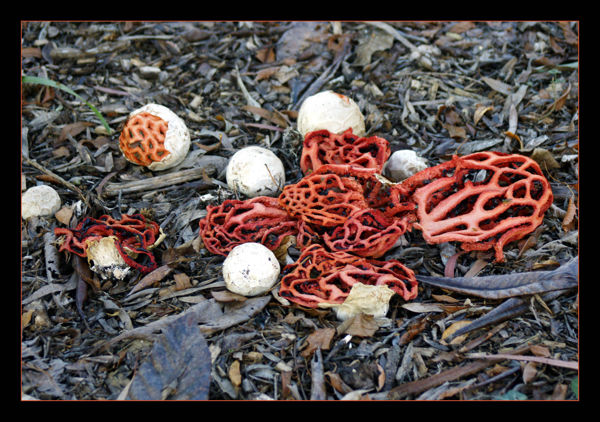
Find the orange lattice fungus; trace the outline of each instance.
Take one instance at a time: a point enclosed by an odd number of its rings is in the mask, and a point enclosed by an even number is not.
[[[330,252],[319,245],[312,245],[303,251],[296,262],[284,267],[279,294],[290,301],[303,306],[313,308],[318,307],[319,303],[338,304],[343,303],[354,284],[359,283],[367,285],[385,285],[401,296],[406,300],[414,299],[418,292],[418,286],[413,271],[406,267],[396,260],[381,261],[359,257],[345,252]]]
[[[297,221],[289,216],[284,209],[280,207],[277,198],[265,196],[260,196],[244,200],[229,199],[217,206],[206,206],[207,213],[205,217],[201,219],[199,225],[200,235],[207,250],[214,254],[227,256],[234,247],[244,243],[252,242],[259,243],[271,250],[275,250],[287,235],[295,236],[297,232]]]
[[[126,159],[135,164],[146,167],[152,170],[165,170],[180,164],[186,156],[190,147],[190,134],[183,120],[169,109],[161,105],[155,104],[147,104],[147,105],[131,113],[121,133],[119,140],[119,146]]]
[[[311,132],[305,136],[300,162],[301,169],[305,175],[317,169],[324,164],[350,164],[370,168],[375,168],[379,173],[391,152],[389,142],[385,139],[377,136],[365,137],[360,137],[354,134],[350,128],[340,134],[333,133],[325,129]]]
[[[518,240],[535,230],[542,222],[545,211],[549,208],[553,200],[553,196],[550,185],[535,161],[523,155],[494,152],[480,152],[460,157],[454,156],[452,160],[439,166],[427,169],[406,180],[408,189],[414,191],[412,198],[416,204],[418,222],[413,225],[422,231],[424,239],[431,244],[453,241],[460,242],[463,250],[485,250],[494,249],[496,261],[504,261],[503,248],[507,243]]]

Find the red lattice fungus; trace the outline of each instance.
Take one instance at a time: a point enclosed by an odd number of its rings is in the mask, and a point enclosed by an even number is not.
[[[293,219],[279,206],[278,199],[265,196],[260,196],[245,200],[227,200],[217,206],[206,206],[207,214],[199,223],[201,237],[206,248],[212,253],[225,256],[237,245],[249,242],[259,242],[271,250],[277,249],[286,235],[296,235],[298,221]]]
[[[353,134],[351,128],[341,134],[337,134],[324,130],[312,131],[305,136],[300,162],[302,173],[307,174],[325,164],[349,164],[369,168],[373,168],[380,172],[384,164],[389,157],[391,152],[389,142],[383,138],[375,136],[369,137],[359,137]]]
[[[522,155],[493,152],[481,152],[461,157],[453,157],[451,162],[454,172],[446,162],[440,169],[425,169],[425,176],[418,173],[409,180],[410,186],[417,186],[412,197],[416,204],[418,221],[414,226],[422,230],[424,239],[429,243],[440,243],[450,241],[459,241],[463,250],[485,250],[494,249],[496,261],[504,261],[503,248],[507,243],[523,238],[541,224],[545,212],[550,206],[553,200],[552,191],[538,164],[533,160]],[[436,178],[430,180],[431,173],[436,173]]]
[[[342,251],[349,252],[364,257],[378,258],[385,254],[396,242],[400,237],[409,227],[409,218],[393,218],[387,217],[380,211],[376,209],[368,208],[353,213],[342,225],[337,227],[330,233],[323,233],[323,239],[325,244],[331,251]]]
[[[127,159],[136,164],[144,166],[148,166],[153,162],[161,162],[170,152],[164,147],[164,143],[168,127],[168,123],[159,117],[147,112],[142,112],[135,115],[128,120],[121,133],[119,140],[119,145],[121,150]]]
[[[279,197],[279,203],[291,216],[302,219],[306,223],[324,227],[332,227],[343,223],[353,212],[367,207],[360,178],[364,176],[368,177],[374,173],[376,169],[367,169],[346,165],[323,165],[318,170],[303,178],[296,184],[285,186]]]
[[[103,215],[97,219],[87,217],[79,223],[75,229],[55,228],[55,235],[65,235],[64,240],[60,246],[59,251],[68,251],[82,257],[87,257],[87,248],[89,240],[96,240],[108,236],[116,236],[115,245],[126,264],[144,273],[152,271],[157,268],[155,258],[149,249],[155,243],[160,232],[159,225],[155,222],[147,219],[141,214],[126,215],[125,213],[119,221],[107,215]]]
[[[319,245],[312,245],[305,249],[295,263],[289,265],[284,268],[279,292],[280,296],[305,307],[315,308],[320,303],[340,304],[345,300],[354,284],[358,282],[368,285],[386,285],[406,300],[414,299],[417,294],[417,283],[413,272],[395,260],[384,262],[362,258],[345,252],[329,252]]]

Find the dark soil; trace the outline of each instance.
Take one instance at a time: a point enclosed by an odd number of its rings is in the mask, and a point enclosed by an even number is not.
[[[519,153],[537,160],[551,184],[555,200],[537,231],[505,249],[506,262],[494,263],[492,253],[464,253],[457,258],[455,275],[495,275],[556,268],[578,255],[578,25],[574,23],[534,22],[408,22],[394,24],[339,22],[161,22],[22,22],[22,75],[46,78],[64,84],[99,110],[109,124],[110,133],[87,105],[66,91],[30,83],[22,84],[22,189],[46,183],[59,192],[66,215],[28,219],[21,226],[21,349],[22,399],[27,400],[113,400],[126,396],[129,383],[150,353],[159,332],[116,336],[184,312],[192,306],[211,299],[227,314],[246,303],[224,293],[220,256],[213,256],[198,243],[198,224],[207,206],[236,196],[225,184],[224,170],[228,158],[241,147],[255,144],[271,148],[285,163],[287,184],[302,178],[298,162],[303,138],[296,130],[296,113],[303,99],[327,88],[355,99],[366,118],[368,134],[387,138],[393,150],[412,148],[434,166],[456,155],[486,150]],[[575,288],[550,296],[525,296],[523,310],[449,343],[441,337],[454,323],[473,320],[497,308],[504,300],[483,299],[421,284],[417,299],[409,304],[394,296],[386,319],[343,326],[332,311],[300,309],[273,296],[259,311],[234,324],[203,331],[211,358],[209,400],[295,399],[410,400],[577,400],[578,371],[559,362],[578,362],[578,292]],[[171,271],[140,292],[126,296],[143,275],[138,273],[123,281],[95,279],[90,285],[82,281],[73,258],[56,252],[55,227],[72,227],[87,216],[132,214],[140,211],[153,218],[167,235],[155,252],[159,265],[169,264]],[[155,174],[125,161],[118,148],[119,129],[130,111],[151,102],[167,106],[185,120],[193,136],[189,159],[183,167]],[[405,245],[389,252],[384,258],[397,258],[419,275],[444,275],[448,258],[461,250],[455,244],[429,245],[415,229],[405,235]],[[206,172],[183,182],[119,192],[120,184],[204,165]],[[519,360],[486,356],[509,353],[539,359]],[[245,107],[260,105],[260,115]]]

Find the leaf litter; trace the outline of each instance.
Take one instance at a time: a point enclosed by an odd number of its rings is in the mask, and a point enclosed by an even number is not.
[[[76,93],[30,83],[22,84],[22,187],[48,182],[59,191],[64,207],[57,216],[23,221],[21,239],[22,355],[22,396],[24,400],[114,400],[118,399],[299,400],[443,400],[578,400],[578,302],[576,278],[549,277],[554,290],[549,292],[544,280],[514,285],[525,296],[484,297],[421,281],[417,300],[408,303],[392,296],[385,319],[359,313],[341,323],[332,310],[299,308],[265,296],[242,299],[224,291],[220,257],[209,255],[198,240],[197,225],[205,206],[235,197],[223,181],[227,159],[240,147],[256,144],[270,148],[284,161],[287,181],[299,180],[298,160],[303,138],[295,131],[295,118],[302,99],[326,88],[351,96],[366,114],[369,133],[389,140],[393,150],[411,148],[435,165],[454,155],[489,150],[520,153],[537,157],[550,181],[555,199],[541,229],[506,251],[507,261],[496,265],[484,251],[453,256],[451,279],[467,278],[481,289],[481,281],[532,272],[554,274],[578,254],[578,22],[161,22],[22,22],[22,75],[54,81]],[[75,258],[53,253],[48,235],[56,226],[72,227],[87,215],[134,213],[148,210],[168,236],[155,252],[161,266],[156,273],[124,280],[97,280]],[[114,139],[129,112],[147,102],[159,102],[186,118],[194,143],[187,163],[162,175],[125,163]],[[417,232],[406,233],[404,245],[387,253],[388,258],[400,257],[421,278],[442,278],[448,267],[438,246],[426,244]]]

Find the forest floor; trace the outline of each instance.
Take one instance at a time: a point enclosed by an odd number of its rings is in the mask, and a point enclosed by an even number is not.
[[[456,244],[427,245],[419,231],[406,232],[404,246],[389,251],[383,259],[397,258],[418,275],[443,275],[452,264],[454,276],[481,276],[552,270],[578,256],[578,24],[571,22],[457,22],[22,22],[22,75],[60,82],[78,94],[35,83],[22,83],[22,190],[41,183],[57,189],[63,204],[57,215],[23,220],[21,232],[21,397],[25,400],[109,400],[145,397],[132,380],[159,381],[159,398],[226,400],[578,400],[579,314],[577,289],[567,289],[551,296],[531,295],[522,300],[520,312],[447,342],[447,333],[500,307],[507,299],[487,299],[420,284],[417,299],[408,302],[393,296],[386,318],[340,322],[332,310],[300,308],[272,294],[246,299],[226,293],[221,272],[223,257],[210,254],[198,241],[198,224],[207,207],[235,197],[224,181],[227,161],[242,146],[258,145],[271,149],[284,163],[287,183],[295,183],[303,176],[298,163],[303,140],[295,125],[299,106],[307,96],[329,89],[355,99],[366,119],[367,133],[387,139],[393,150],[412,149],[434,166],[457,155],[483,151],[518,153],[536,159],[550,183],[555,198],[540,227],[528,237],[505,246],[505,262],[496,263],[491,252],[462,253]],[[133,214],[141,212],[151,215],[167,236],[154,252],[159,266],[166,266],[145,289],[129,294],[143,274],[121,280],[82,279],[78,261],[57,251],[54,227],[73,227],[86,216]],[[167,106],[184,120],[193,138],[190,153],[181,166],[155,173],[126,161],[118,148],[119,131],[131,111],[151,102]],[[190,360],[200,362],[170,384],[163,380]],[[184,181],[168,182],[167,175],[203,167]],[[202,334],[190,335],[183,315],[193,315]],[[147,369],[152,357],[155,367],[170,364],[158,376]],[[93,105],[106,120],[108,128],[82,99]],[[159,358],[158,345],[169,355]]]

